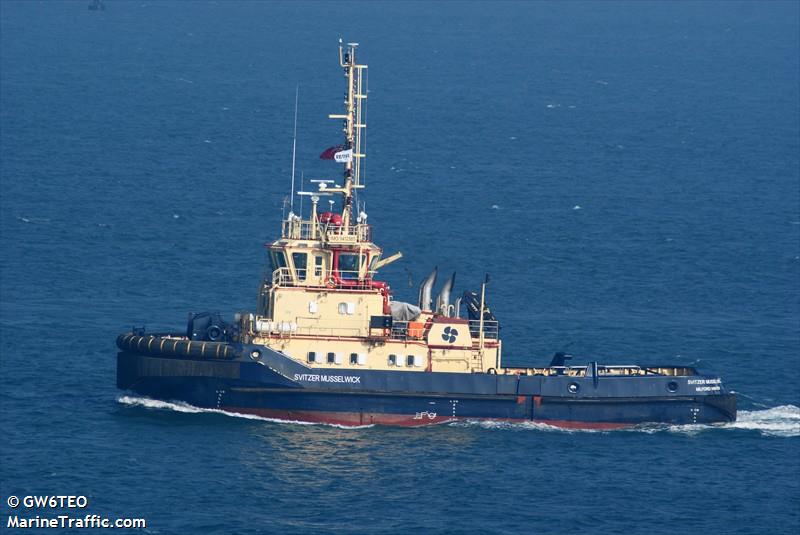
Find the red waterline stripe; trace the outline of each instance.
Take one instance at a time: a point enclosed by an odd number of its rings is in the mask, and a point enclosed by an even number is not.
[[[301,411],[274,409],[230,407],[221,407],[221,410],[234,413],[249,414],[272,419],[313,423],[320,423],[353,427],[373,424],[410,427],[415,427],[446,423],[458,420],[470,420],[491,421],[513,423],[522,423],[529,422],[563,428],[574,429],[597,429],[610,430],[628,427],[634,424],[603,422],[592,422],[557,420],[533,420],[510,418],[484,418],[441,416],[431,416],[425,413],[417,415],[378,413],[344,412],[314,411]]]

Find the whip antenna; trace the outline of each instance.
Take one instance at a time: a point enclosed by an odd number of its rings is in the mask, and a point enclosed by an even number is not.
[[[293,204],[295,185],[295,169],[296,153],[297,131],[298,100],[299,96],[299,83],[296,87],[294,118],[293,143],[292,158],[291,184],[290,211],[293,211]]]

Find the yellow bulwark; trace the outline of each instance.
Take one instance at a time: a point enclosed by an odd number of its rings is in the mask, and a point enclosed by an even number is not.
[[[372,229],[367,223],[367,215],[353,206],[354,191],[364,187],[361,162],[364,157],[362,134],[367,127],[362,118],[362,104],[367,97],[361,79],[368,66],[356,63],[356,42],[339,47],[339,62],[344,71],[347,88],[343,113],[329,116],[343,122],[344,143],[335,158],[343,166],[342,185],[328,180],[314,181],[319,189],[312,192],[298,192],[311,198],[310,218],[292,213],[282,222],[281,238],[268,245],[271,268],[263,278],[259,289],[256,313],[239,316],[243,341],[266,345],[310,367],[428,372],[488,372],[500,370],[501,345],[496,322],[476,321],[460,318],[457,306],[449,305],[449,293],[435,307],[421,299],[418,307],[409,307],[417,313],[400,317],[392,311],[402,304],[393,302],[390,286],[376,278],[378,269],[401,258],[401,252],[381,260],[382,250],[372,240]],[[319,211],[320,197],[340,195],[341,213]]]

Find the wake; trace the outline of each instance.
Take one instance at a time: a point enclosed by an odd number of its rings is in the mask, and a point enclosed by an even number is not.
[[[800,407],[792,405],[782,405],[775,407],[759,410],[745,411],[738,411],[737,422],[713,424],[693,424],[679,425],[657,424],[644,424],[617,430],[580,429],[564,428],[554,426],[539,422],[517,423],[470,420],[451,423],[450,426],[475,426],[487,429],[529,430],[566,433],[603,433],[636,432],[649,434],[665,432],[694,435],[704,432],[709,432],[723,430],[737,430],[758,431],[762,436],[781,437],[800,437]]]
[[[618,430],[576,429],[559,427],[537,422],[503,422],[479,420],[463,420],[445,424],[452,427],[477,427],[485,429],[570,433],[603,433],[636,432],[651,434],[665,432],[693,435],[700,433],[725,430],[756,431],[763,436],[778,437],[800,437],[800,407],[793,405],[782,405],[770,408],[748,411],[739,411],[737,421],[732,423],[671,425],[655,424],[646,424]],[[343,426],[335,424],[305,422],[270,418],[215,409],[200,408],[184,402],[169,402],[134,396],[121,396],[116,400],[124,405],[141,407],[154,410],[166,410],[175,412],[192,414],[205,413],[223,415],[228,417],[276,423],[312,426],[324,426],[348,429],[357,429],[373,427],[373,425],[359,426]]]
[[[322,426],[333,427],[343,429],[359,429],[373,427],[373,425],[355,426],[345,426],[334,424],[277,419],[248,414],[230,412],[225,410],[204,408],[197,407],[184,402],[176,401],[170,402],[152,399],[147,397],[127,396],[121,396],[116,400],[120,404],[158,410],[164,410],[182,413],[197,414],[213,414],[222,415],[233,418],[255,420],[266,422],[310,426]]]

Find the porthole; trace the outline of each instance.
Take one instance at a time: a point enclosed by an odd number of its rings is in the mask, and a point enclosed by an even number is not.
[[[207,330],[207,334],[208,340],[213,341],[217,341],[221,338],[223,333],[221,328],[216,325],[211,325]]]
[[[568,384],[567,388],[569,392],[573,394],[577,394],[578,393],[580,389],[580,385],[578,383],[572,382]]]
[[[669,392],[674,393],[678,391],[679,386],[677,382],[675,381],[671,381],[667,383],[666,387]]]
[[[250,353],[250,358],[255,361],[256,361],[260,360],[261,356],[261,351],[257,349],[253,349]]]

